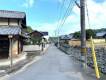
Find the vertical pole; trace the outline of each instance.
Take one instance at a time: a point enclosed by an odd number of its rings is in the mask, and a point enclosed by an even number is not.
[[[42,45],[41,43],[42,52],[44,50],[44,46],[43,42],[44,42],[42,37]]]
[[[59,40],[59,35],[58,38],[58,49],[60,47]]]
[[[13,62],[12,55],[12,38],[9,38],[10,42],[10,47],[9,51],[10,57],[10,68],[12,69]]]
[[[59,42],[60,42],[59,37],[59,30],[58,28],[58,49],[60,47],[60,43]]]
[[[80,19],[81,23],[80,21],[81,25],[81,56],[83,61],[85,62],[86,60],[85,56],[86,54],[86,36],[85,23],[85,0],[80,0]],[[85,65],[85,64],[84,63],[84,65]]]

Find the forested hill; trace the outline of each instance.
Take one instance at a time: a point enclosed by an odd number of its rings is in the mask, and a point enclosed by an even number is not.
[[[106,32],[106,28],[102,28],[100,29],[95,29],[94,31],[95,33],[102,32]]]

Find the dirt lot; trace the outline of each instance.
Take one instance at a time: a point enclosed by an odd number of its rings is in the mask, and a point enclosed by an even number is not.
[[[96,47],[106,47],[106,43],[104,39],[94,39],[95,48]],[[80,46],[81,45],[81,41],[76,39],[74,40],[70,40],[69,43],[71,46]],[[86,42],[88,48],[89,47],[90,47],[90,40]]]

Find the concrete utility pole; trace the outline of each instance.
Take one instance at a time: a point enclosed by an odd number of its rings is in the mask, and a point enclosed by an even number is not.
[[[58,49],[60,47],[60,43],[59,34],[59,28],[58,30]]]
[[[85,0],[80,0],[80,14],[81,28],[81,52],[82,60],[86,61],[86,57],[85,59],[86,53],[86,36],[85,23]]]
[[[42,52],[44,49],[44,40],[42,36],[41,48]]]
[[[12,37],[14,36],[10,35],[8,36],[9,38],[10,44],[9,49],[10,61],[10,68],[12,69],[13,64],[13,60],[12,51]]]

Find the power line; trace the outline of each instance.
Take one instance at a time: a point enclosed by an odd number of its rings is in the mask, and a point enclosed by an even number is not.
[[[85,3],[86,7],[87,16],[89,28],[90,30],[90,22],[89,13],[88,9],[87,0],[86,1],[86,5]]]
[[[60,8],[60,13],[59,14],[61,15],[58,15],[58,20],[59,22],[57,24],[57,29],[56,29],[58,32],[58,26],[59,26],[62,14],[62,10],[64,6],[66,0],[63,0],[62,4]]]
[[[66,16],[68,16],[70,13],[73,7],[72,5],[71,10],[68,10],[67,8]],[[67,17],[66,17],[65,17],[61,26],[63,26],[65,22]],[[70,12],[69,13],[69,11],[70,11]],[[64,14],[64,16],[65,16],[65,15]]]
[[[61,28],[64,24],[67,18],[67,16],[69,16],[73,8],[75,0],[72,1],[72,0],[70,2],[67,8],[66,11],[64,15],[63,18],[62,18],[63,20],[61,22],[59,26],[59,28]],[[61,30],[61,29],[60,29]]]
[[[67,0],[63,0],[60,10],[60,14],[59,19],[60,21],[62,14],[62,10],[64,7],[65,1]]]
[[[71,0],[67,8],[65,13],[60,21],[62,22],[59,24],[59,28],[61,25],[64,21],[69,9],[71,5],[71,1],[72,2]],[[63,20],[62,21],[62,19],[63,19]]]
[[[70,13],[71,13],[73,7],[73,1],[75,1],[75,0],[72,1],[72,0],[69,3],[68,7],[67,8],[66,11],[62,18],[63,20],[61,20],[61,15],[60,15],[60,19],[58,24],[59,26],[57,26],[57,29],[58,29],[58,48],[61,45],[59,44],[59,30],[61,30],[61,28],[64,24],[67,18],[67,16],[69,16]],[[62,6],[64,6],[64,1]],[[65,0],[64,0],[65,1]],[[61,22],[60,21],[61,21]],[[60,24],[59,24],[60,23]]]

